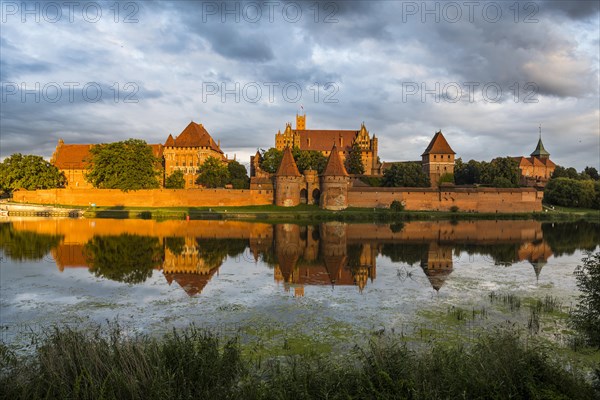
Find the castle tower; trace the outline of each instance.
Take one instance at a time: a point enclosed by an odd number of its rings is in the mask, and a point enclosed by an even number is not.
[[[371,174],[374,175],[378,175],[381,173],[379,169],[380,167],[378,153],[378,139],[374,134],[371,143],[372,158],[371,161]]]
[[[320,245],[320,253],[322,257],[329,276],[330,284],[335,285],[340,279],[344,268],[347,264],[347,227],[344,223],[336,222],[328,222],[320,225],[319,229],[321,238]]]
[[[441,178],[445,174],[454,174],[454,169],[455,153],[451,148],[440,130],[434,136],[422,156],[422,165],[424,172],[430,177],[431,187],[437,187]]]
[[[292,207],[300,204],[300,186],[303,179],[298,169],[289,146],[284,149],[283,157],[275,176],[275,206]]]
[[[536,157],[540,159],[549,159],[550,155],[550,154],[544,147],[541,136],[541,125],[540,128],[539,139],[535,150],[529,155],[532,157]]]
[[[448,277],[453,272],[452,248],[446,245],[442,245],[436,242],[431,242],[426,256],[421,261],[421,266],[432,286],[438,293]]]
[[[306,114],[305,114],[301,116],[297,114],[296,117],[296,130],[306,130]]]
[[[320,206],[322,209],[335,210],[342,210],[348,207],[348,188],[350,180],[349,176],[340,157],[338,150],[335,144],[332,149],[325,169],[321,176],[321,189]]]

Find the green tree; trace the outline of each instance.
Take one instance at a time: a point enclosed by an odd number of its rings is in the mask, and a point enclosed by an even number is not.
[[[596,195],[594,181],[583,181],[575,179],[565,178],[554,178],[549,181],[544,190],[544,200],[551,204],[568,207],[590,208],[595,202]]]
[[[593,180],[597,181],[600,180],[600,174],[599,174],[597,169],[593,167],[586,166],[583,172]]]
[[[90,148],[91,158],[87,173],[86,178],[94,187],[105,189],[120,189],[124,191],[157,188],[159,187],[159,177],[161,173],[160,160],[154,156],[151,148],[145,141],[137,139],[129,139],[125,141],[97,145]]]
[[[354,142],[352,147],[349,153],[348,157],[346,161],[346,165],[348,173],[353,174],[364,174],[365,170],[363,163],[362,156],[362,152],[358,144],[359,143]]]
[[[230,180],[230,174],[227,165],[223,161],[211,156],[206,159],[200,166],[198,170],[198,176],[195,183],[201,185],[207,188],[211,188],[224,187]]]
[[[582,264],[577,267],[575,271],[575,275],[578,287],[581,293],[579,300],[575,308],[571,313],[570,319],[572,326],[584,336],[588,345],[600,348],[600,252],[592,253],[588,251],[582,260]]]
[[[266,151],[261,149],[261,161],[260,165],[263,170],[269,173],[275,173],[280,165],[283,155],[282,151],[275,148],[271,148]]]
[[[229,182],[233,187],[235,189],[246,189],[250,187],[250,178],[248,177],[246,167],[234,160],[234,161],[229,162],[227,166],[229,173],[230,178]]]
[[[502,158],[495,158],[488,165],[482,164],[481,179],[481,183],[491,185],[500,184],[504,185],[499,187],[519,187],[520,173],[517,161],[510,157],[504,157]]]
[[[474,160],[471,160],[465,164],[460,157],[457,161],[456,159],[454,172],[455,180],[456,185],[470,185],[477,184],[481,183],[481,177],[482,163]]]
[[[510,188],[515,187],[515,185],[505,177],[495,177],[493,180],[491,185],[496,188]]]
[[[390,169],[384,171],[383,182],[382,181],[383,186],[392,187],[430,187],[430,181],[429,177],[422,169],[421,165],[419,163],[409,162],[403,163],[393,164]]]
[[[556,167],[551,177],[553,179],[558,178],[562,178],[579,179],[580,177],[575,168],[571,167],[567,168],[560,166],[556,166]]]
[[[592,204],[592,208],[600,210],[600,181],[595,181],[594,184],[594,198]]]
[[[185,186],[185,181],[183,172],[180,170],[175,170],[172,174],[167,177],[165,181],[165,188],[172,189],[183,189]]]
[[[56,188],[64,187],[66,183],[66,179],[63,173],[54,166],[40,156],[32,155],[23,155],[19,153],[15,153],[0,163],[0,190],[7,192],[11,192],[15,190],[22,189],[30,190]]]
[[[301,150],[297,148],[294,148],[293,155],[299,170],[302,174],[306,170],[313,170],[318,172],[319,174],[322,173],[326,166],[327,162],[327,158],[321,152],[312,150]]]

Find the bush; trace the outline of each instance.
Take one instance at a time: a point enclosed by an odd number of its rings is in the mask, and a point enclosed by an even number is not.
[[[455,205],[450,207],[450,211],[454,213],[458,212],[459,208],[459,207]]]
[[[446,173],[440,176],[439,182],[440,186],[442,183],[449,183],[454,184],[455,180],[454,179],[454,174],[450,173]]]
[[[595,205],[597,195],[595,181],[584,181],[567,178],[556,178],[549,181],[544,190],[544,197],[546,201],[551,204],[568,207],[572,207],[589,208]]]
[[[584,336],[588,345],[600,348],[600,252],[593,253],[588,252],[582,260],[582,264],[576,268],[575,273],[578,288],[581,292],[578,303],[571,314],[571,323],[574,328]]]
[[[372,187],[381,187],[382,185],[382,178],[380,177],[366,176],[362,176],[361,175],[360,180],[365,183]]]
[[[514,187],[513,183],[508,179],[504,177],[497,177],[493,179],[492,183],[492,187],[501,188],[509,188]]]
[[[394,200],[390,205],[390,210],[393,211],[397,212],[404,211],[404,206],[400,201],[396,200]]]

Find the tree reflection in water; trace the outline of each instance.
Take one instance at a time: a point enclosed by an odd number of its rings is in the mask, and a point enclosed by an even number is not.
[[[462,254],[483,256],[483,261],[508,266],[525,260],[532,264],[537,277],[551,255],[571,254],[579,249],[592,250],[600,243],[600,225],[587,222],[563,223],[541,223],[537,221],[416,221],[397,225],[328,223],[304,226],[289,224],[272,225],[242,222],[214,223],[209,221],[181,222],[132,221],[118,226],[109,220],[88,221],[84,220],[34,220],[0,224],[0,249],[7,257],[17,260],[39,260],[51,251],[61,272],[64,267],[87,266],[94,275],[131,284],[144,282],[151,276],[153,268],[161,270],[168,283],[176,282],[190,295],[199,294],[216,273],[227,257],[237,257],[249,248],[255,260],[261,259],[264,265],[272,268],[275,281],[283,283],[286,290],[293,288],[296,294],[303,295],[305,285],[355,285],[360,289],[376,278],[377,256],[385,256],[402,268],[415,265],[422,269],[434,288],[438,290],[453,271],[455,259]],[[157,232],[149,237],[145,232]]]
[[[4,252],[6,256],[13,260],[19,261],[32,260],[40,260],[61,243],[64,235],[54,235],[29,231],[15,230],[12,223],[0,223],[0,249]]]
[[[131,284],[142,283],[152,275],[152,270],[162,264],[163,254],[161,243],[157,237],[124,234],[117,236],[94,236],[84,247],[84,254],[89,266],[89,270],[96,276]]]

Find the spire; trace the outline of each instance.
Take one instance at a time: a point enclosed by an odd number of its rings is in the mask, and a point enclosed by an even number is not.
[[[340,158],[339,153],[336,146],[334,141],[334,145],[329,156],[326,167],[322,175],[327,176],[349,176],[344,165]]]
[[[278,169],[275,176],[285,176],[300,177],[301,175],[299,171],[296,163],[293,157],[291,150],[288,145],[284,150],[282,159]]]
[[[535,150],[529,155],[533,157],[544,158],[549,158],[550,154],[544,147],[542,140],[541,133],[541,125],[540,123],[539,130],[539,137],[537,145],[535,149]]]

